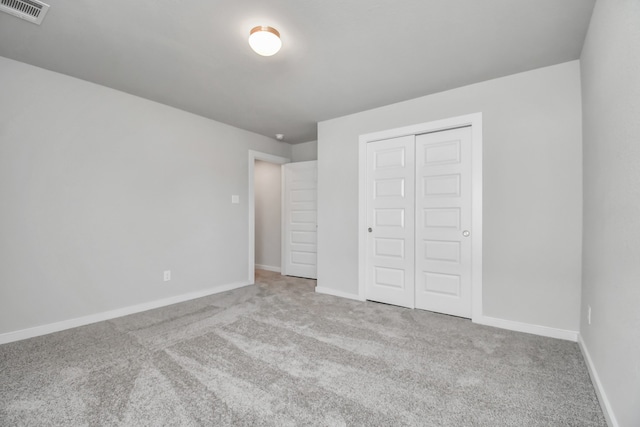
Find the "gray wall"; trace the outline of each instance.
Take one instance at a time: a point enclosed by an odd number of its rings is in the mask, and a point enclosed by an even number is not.
[[[581,336],[600,379],[603,388],[620,426],[640,426],[640,2],[636,0],[599,0],[596,5],[581,58],[583,111],[584,155],[584,231]],[[592,307],[592,324],[587,323],[587,307]]]
[[[297,144],[292,145],[291,150],[292,162],[297,162],[310,161],[317,160],[317,141],[309,141],[309,142]]]
[[[281,165],[257,160],[255,164],[254,175],[255,187],[255,260],[256,268],[263,266],[274,268],[279,271],[281,266]]]
[[[3,83],[0,98],[0,328],[0,333],[41,325],[247,280],[248,240],[247,230],[248,148],[289,158],[290,145],[120,92],[0,57],[0,79]],[[162,272],[171,269],[172,281],[162,282]],[[240,195],[240,204],[231,204],[231,195]]]
[[[515,321],[574,331],[579,327],[581,264],[581,214],[582,202],[580,74],[578,60],[562,64],[460,88],[319,123],[318,154],[319,166],[318,285],[348,294],[358,294],[358,135],[477,112],[483,112],[484,140],[484,228],[484,294],[484,315]]]

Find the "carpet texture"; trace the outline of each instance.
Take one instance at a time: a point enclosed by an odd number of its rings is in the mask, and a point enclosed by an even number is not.
[[[197,426],[201,425],[276,426],[320,425],[325,426],[606,426],[579,349],[575,343],[480,326],[459,318],[368,302],[364,303],[313,293],[315,281],[280,276],[276,273],[258,271],[256,285],[138,314],[0,346],[0,426],[47,425]]]

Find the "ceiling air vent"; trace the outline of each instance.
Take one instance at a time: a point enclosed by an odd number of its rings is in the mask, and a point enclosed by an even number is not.
[[[0,0],[0,10],[20,18],[34,23],[40,25],[50,6],[37,0]]]

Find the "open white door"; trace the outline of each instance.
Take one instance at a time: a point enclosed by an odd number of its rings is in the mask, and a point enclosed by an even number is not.
[[[285,275],[317,279],[317,161],[308,161],[287,164],[282,166],[283,175],[283,217],[282,262],[281,271]]]

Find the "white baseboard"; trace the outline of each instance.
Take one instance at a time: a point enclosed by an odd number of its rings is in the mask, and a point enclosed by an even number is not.
[[[255,264],[255,268],[258,269],[274,272],[276,272],[280,273],[281,271],[281,267],[270,266],[266,265],[259,264]]]
[[[316,286],[315,291],[315,292],[334,296],[350,299],[359,301],[363,301],[365,300],[361,298],[358,296],[360,295],[347,293],[324,287]]]
[[[471,320],[475,323],[483,325],[542,336],[577,342],[579,333],[574,331],[531,324],[484,316],[480,316],[479,318],[475,317]],[[352,294],[324,287],[316,286],[315,290],[316,292],[359,301],[366,301],[357,294]]]
[[[166,306],[222,292],[235,289],[249,285],[247,281],[216,286],[216,287],[208,289],[189,293],[135,305],[76,318],[6,333],[0,334],[0,344],[3,344],[26,339],[47,334],[90,324]]]
[[[483,325],[496,327],[509,330],[528,333],[548,337],[566,340],[574,342],[578,341],[578,332],[574,331],[548,327],[537,325],[484,316],[479,317],[481,318],[474,318],[471,320],[475,323]]]
[[[610,427],[618,427],[619,425],[613,411],[610,403],[608,399],[590,355],[581,335],[579,333],[578,340],[578,344],[584,358],[595,390],[606,420]]]

